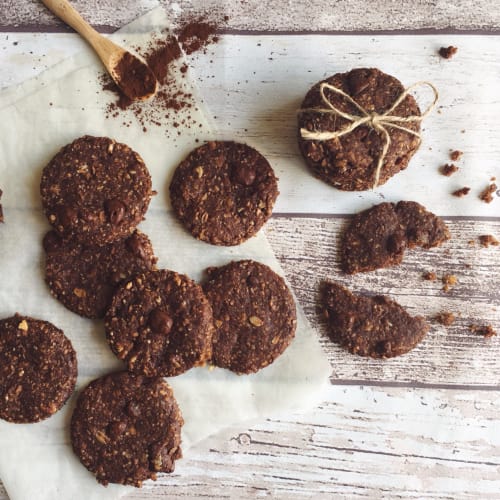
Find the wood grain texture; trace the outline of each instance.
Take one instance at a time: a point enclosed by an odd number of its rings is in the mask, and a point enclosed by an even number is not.
[[[307,317],[322,335],[322,343],[332,363],[332,380],[381,381],[392,383],[492,386],[500,390],[500,300],[498,295],[500,247],[481,248],[477,239],[480,234],[496,234],[500,239],[500,220],[482,220],[452,219],[447,221],[453,238],[441,247],[429,250],[415,249],[406,253],[403,263],[396,267],[348,276],[340,271],[338,249],[341,233],[348,219],[343,217],[301,217],[280,216],[272,219],[267,225],[266,234]],[[335,280],[360,293],[388,295],[400,303],[413,315],[422,315],[430,320],[431,329],[425,340],[413,351],[403,356],[384,361],[368,359],[350,354],[330,341],[317,311],[319,283],[324,279]],[[441,281],[425,281],[421,274],[426,271],[435,271],[439,277],[445,274],[455,274],[459,283],[445,294]],[[499,336],[485,340],[469,331],[469,324],[490,324],[495,328]],[[441,311],[450,311],[457,315],[457,321],[450,327],[441,326],[432,318]]]
[[[459,391],[401,388],[351,387],[331,386],[325,396],[325,402],[315,411],[229,429],[206,440],[185,453],[185,458],[177,463],[174,475],[161,475],[157,483],[149,483],[127,497],[133,499],[185,498],[222,498],[241,499],[266,497],[281,499],[374,498],[495,499],[500,491],[500,439],[496,427],[500,405],[500,394],[487,391],[463,394]]]
[[[189,0],[160,0],[161,4],[168,10],[174,20],[187,16],[198,16],[207,14],[219,20],[225,15],[230,16],[226,29],[241,31],[305,31],[309,32],[332,31],[342,32],[357,31],[379,31],[437,29],[472,30],[497,30],[500,26],[500,12],[496,0],[454,0],[401,0],[396,2],[388,0],[372,0],[368,4],[362,0],[338,0],[332,3],[321,0],[303,0],[291,2],[287,0],[272,0],[265,2],[254,0],[227,2],[220,0],[206,0],[202,2],[193,2]],[[154,0],[73,0],[73,4],[91,24],[106,30],[115,29],[129,22],[156,4]],[[7,30],[17,27],[29,31],[67,29],[57,20],[38,2],[33,0],[0,0],[0,29]]]

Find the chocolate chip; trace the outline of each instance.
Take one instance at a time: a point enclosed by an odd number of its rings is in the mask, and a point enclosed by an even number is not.
[[[118,439],[125,431],[127,427],[127,426],[126,422],[122,421],[115,421],[110,424],[109,424],[107,432],[110,437],[114,440]]]
[[[105,203],[105,208],[109,221],[114,225],[118,225],[123,219],[125,214],[126,208],[124,204],[120,200],[116,199],[107,200]]]
[[[247,283],[251,288],[258,286],[259,282],[259,281],[258,277],[254,275],[250,275],[247,279]]]
[[[61,244],[61,239],[57,234],[55,231],[49,231],[45,236],[43,239],[43,247],[46,252],[54,252],[58,250]]]
[[[167,312],[159,308],[157,308],[150,312],[149,320],[149,324],[154,332],[159,334],[163,334],[165,335],[169,333],[172,327],[173,323],[172,319]]]
[[[394,254],[398,254],[404,251],[405,247],[405,241],[401,234],[393,234],[389,236],[387,240],[386,247],[388,251]]]
[[[147,258],[147,253],[143,241],[136,231],[126,242],[127,248],[134,254],[140,257],[141,259],[146,260]]]
[[[348,74],[348,82],[351,93],[354,96],[360,93],[364,90],[369,86],[370,80],[367,76],[365,71],[353,71]]]
[[[251,186],[254,182],[256,177],[256,173],[253,167],[241,164],[235,168],[234,175],[235,181],[246,186]]]
[[[68,206],[63,206],[59,212],[59,221],[62,226],[66,227],[75,225],[78,220],[78,215],[77,211],[73,208]]]

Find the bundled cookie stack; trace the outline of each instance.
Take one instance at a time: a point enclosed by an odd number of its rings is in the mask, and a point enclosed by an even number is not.
[[[161,377],[180,375],[191,368],[208,362],[240,374],[256,372],[273,362],[286,349],[295,335],[296,315],[294,300],[283,279],[263,264],[248,260],[233,262],[219,268],[210,268],[204,289],[188,277],[169,270],[160,270],[149,238],[135,228],[144,218],[153,193],[150,175],[141,157],[127,146],[103,137],[83,136],[61,149],[43,170],[40,187],[43,209],[52,228],[43,239],[46,281],[53,296],[68,309],[86,318],[104,318],[105,335],[114,354],[126,364],[127,371],[110,374],[95,380],[80,393],[71,423],[71,437],[74,451],[99,482],[139,485],[148,478],[154,479],[157,472],[172,472],[175,460],[181,457],[180,434],[183,420],[171,389]],[[194,150],[177,168],[170,188],[172,204],[180,220],[195,237],[216,245],[236,245],[254,235],[269,217],[278,193],[276,176],[265,158],[249,146],[232,142],[210,142]],[[72,392],[76,381],[76,355],[68,339],[52,324],[19,316],[0,322],[0,351],[12,353],[0,367],[0,417],[13,421],[24,422],[44,419],[60,409]]]

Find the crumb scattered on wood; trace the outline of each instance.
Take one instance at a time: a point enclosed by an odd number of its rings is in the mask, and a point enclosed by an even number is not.
[[[493,200],[493,193],[495,193],[497,189],[497,185],[495,183],[491,183],[493,184],[488,185],[481,193],[479,196],[480,199],[486,203],[491,203]]]
[[[445,176],[450,176],[454,173],[458,171],[459,169],[456,165],[452,164],[446,164],[440,167],[440,173]]]
[[[441,47],[439,50],[439,55],[444,58],[446,59],[450,59],[451,58],[457,53],[458,49],[458,48],[453,46],[450,46],[446,47]]]
[[[446,311],[442,311],[435,316],[435,320],[439,323],[445,326],[449,326],[453,324],[455,320],[455,316],[453,313]]]
[[[476,245],[476,241],[474,240],[469,240],[468,243],[469,246],[474,246]]]
[[[437,279],[437,275],[435,272],[431,271],[428,271],[423,273],[423,278],[426,280],[430,281],[434,281]]]
[[[500,243],[498,239],[494,236],[490,234],[486,235],[483,235],[479,236],[479,241],[482,247],[489,247],[490,245],[494,246],[498,246]]]
[[[470,325],[469,326],[469,330],[474,333],[478,335],[481,335],[486,338],[492,337],[497,335],[496,331],[493,329],[491,325],[476,325],[472,324]]]
[[[496,181],[496,177],[494,176],[490,178],[491,183],[492,182]]]
[[[465,196],[469,194],[471,188],[469,187],[465,187],[461,188],[452,192],[452,195],[457,197],[461,197]]]
[[[454,150],[450,152],[450,159],[453,161],[457,161],[460,159],[463,154],[463,152],[458,150]]]
[[[442,280],[443,285],[442,290],[445,292],[447,292],[454,286],[458,283],[458,280],[456,276],[452,274],[447,274],[443,275]]]

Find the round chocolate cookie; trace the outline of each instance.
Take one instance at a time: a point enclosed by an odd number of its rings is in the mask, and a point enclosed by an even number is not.
[[[303,138],[299,130],[304,129],[310,132],[333,132],[342,130],[351,125],[351,121],[332,112],[311,111],[311,108],[328,109],[320,94],[320,85],[325,82],[345,92],[369,113],[381,114],[390,109],[400,95],[404,92],[404,87],[399,80],[376,69],[358,68],[345,73],[338,73],[313,86],[305,96],[298,119],[299,133],[299,146],[306,163],[316,177],[341,190],[354,191],[361,191],[373,188],[376,181],[377,164],[384,146],[385,138],[381,132],[368,125],[361,125],[341,137],[324,140],[312,140]],[[419,147],[420,139],[413,135],[385,124],[391,141],[380,172],[377,185],[381,185],[398,172],[406,168],[410,159]],[[353,115],[360,116],[362,112],[345,98],[325,87],[324,93],[329,102],[342,112]],[[407,95],[401,103],[389,114],[402,117],[420,116],[420,110],[413,96]],[[418,122],[396,124],[418,132],[421,128]]]
[[[286,349],[294,337],[296,328],[296,310],[294,300],[284,280],[267,266],[251,260],[244,260],[230,263],[220,268],[211,268],[207,270],[209,278],[204,288],[213,310],[215,329],[212,350],[212,362],[217,366],[229,369],[237,373],[253,373],[270,364]]]
[[[61,330],[48,322],[16,314],[15,316],[0,320],[0,418],[15,423],[32,423],[48,418],[60,409],[73,392],[77,376],[77,358],[71,343]]]
[[[102,484],[115,483],[140,487],[143,481],[149,479],[156,480],[156,472],[173,472],[176,460],[182,457],[180,445],[181,439],[181,428],[184,422],[172,391],[168,384],[160,378],[148,378],[126,372],[117,372],[92,381],[80,394],[71,421],[71,439],[74,452],[86,468],[96,475],[97,481]]]
[[[128,236],[143,219],[152,195],[151,177],[141,157],[126,145],[105,137],[84,136],[63,147],[43,170],[40,188],[44,211],[50,223],[59,234],[65,238],[74,238],[87,244],[100,245]]]
[[[170,192],[172,207],[182,223],[192,235],[201,240],[217,245],[237,245],[256,234],[271,215],[274,204],[278,194],[277,179],[268,161],[256,150],[244,144],[220,141],[207,143],[191,152],[185,160],[177,167],[170,185]]]
[[[203,365],[210,358],[213,329],[212,310],[200,286],[186,276],[167,270],[158,270],[141,274],[124,283],[119,287],[105,316],[105,325],[106,335],[111,348],[118,358],[124,360],[130,371],[148,376],[176,376],[195,366]]]
[[[82,316],[90,318],[102,318],[111,302],[112,297],[120,283],[142,272],[154,269],[157,261],[149,238],[144,234],[136,230],[131,236],[101,246],[93,245],[85,245],[73,240],[62,240],[55,231],[51,231],[44,236],[43,244],[46,252],[45,279],[53,296],[57,298],[68,309]]]
[[[376,358],[388,358],[398,356],[406,353],[413,349],[425,337],[430,327],[422,316],[411,317],[406,310],[396,302],[384,296],[361,296],[352,294],[348,289],[336,283],[325,282],[323,286],[322,293],[323,310],[328,321],[330,337],[354,354]]]

